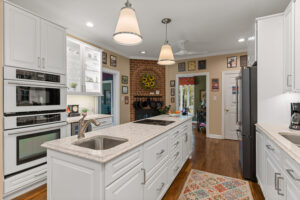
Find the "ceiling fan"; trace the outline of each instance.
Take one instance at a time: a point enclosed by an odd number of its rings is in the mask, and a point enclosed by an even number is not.
[[[187,40],[181,40],[177,41],[177,43],[178,47],[179,45],[180,50],[173,54],[177,56],[193,55],[199,55],[207,53],[205,52],[207,51],[203,52],[198,52],[190,51],[185,48],[185,44],[187,43]]]

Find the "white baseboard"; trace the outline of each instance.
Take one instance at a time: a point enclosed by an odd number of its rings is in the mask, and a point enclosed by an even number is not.
[[[223,135],[215,134],[207,134],[206,136],[207,138],[220,139],[224,139]]]

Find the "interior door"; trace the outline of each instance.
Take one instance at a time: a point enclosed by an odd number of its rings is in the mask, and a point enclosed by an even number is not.
[[[5,57],[4,61],[5,65],[10,66],[20,67],[22,68],[39,69],[41,64],[40,51],[40,18],[37,17],[27,12],[9,4],[5,2],[4,7],[4,47]]]
[[[41,33],[42,31],[41,38],[41,64],[42,70],[44,70],[50,72],[62,74],[66,74],[66,35],[65,30],[61,27],[45,20],[41,20]]]
[[[236,85],[236,77],[240,76],[239,75],[239,72],[228,72],[223,75],[224,82],[223,89],[224,95],[223,93],[224,103],[223,107],[224,109],[224,120],[223,118],[224,124],[224,138],[227,139],[236,140],[238,139],[236,131],[237,110],[237,97],[238,89]]]

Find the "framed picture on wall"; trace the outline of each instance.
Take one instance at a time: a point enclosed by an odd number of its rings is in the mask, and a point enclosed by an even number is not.
[[[216,79],[212,79],[211,83],[211,87],[212,91],[218,91],[219,89],[219,79],[215,78]]]
[[[175,88],[171,88],[171,96],[175,96]]]
[[[188,64],[188,71],[195,71],[196,69],[196,61],[189,61]]]
[[[178,72],[182,72],[186,71],[186,66],[185,62],[180,62],[182,63],[178,63]]]
[[[201,70],[206,69],[206,60],[202,60],[198,61],[198,69]]]
[[[175,80],[170,80],[170,87],[175,87]]]
[[[122,75],[122,84],[128,84],[128,76],[126,76]]]
[[[110,55],[110,66],[115,67],[117,67],[117,57],[113,55]]]
[[[171,97],[171,103],[175,103],[175,97]]]
[[[129,96],[125,96],[125,104],[129,104]]]
[[[122,94],[128,94],[128,86],[122,86]]]
[[[107,53],[106,52],[102,52],[102,64],[107,64]]]
[[[231,57],[227,57],[227,68],[236,68],[237,66],[237,56],[233,56]]]

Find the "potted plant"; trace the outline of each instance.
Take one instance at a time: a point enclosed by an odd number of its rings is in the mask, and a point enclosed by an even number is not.
[[[82,115],[87,115],[88,109],[87,108],[83,108],[81,111]]]
[[[70,85],[73,90],[75,91],[76,87],[77,87],[77,83],[72,82]]]

